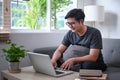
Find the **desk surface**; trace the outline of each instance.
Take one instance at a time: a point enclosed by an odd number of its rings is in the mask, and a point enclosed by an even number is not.
[[[73,80],[78,77],[79,73],[77,72],[73,72],[75,73],[67,75],[60,77],[54,77],[47,75],[39,73],[36,73],[33,68],[32,66],[28,67],[25,67],[21,69],[21,73],[9,73],[8,70],[2,71],[2,74],[3,80]]]

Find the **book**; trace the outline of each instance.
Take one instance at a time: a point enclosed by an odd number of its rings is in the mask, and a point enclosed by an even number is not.
[[[107,74],[105,74],[103,73],[101,77],[98,77],[94,76],[96,77],[92,76],[91,77],[89,76],[79,76],[80,79],[84,79],[91,80],[106,80],[107,78]]]
[[[79,74],[80,76],[84,76],[95,77],[101,77],[102,75],[102,71],[100,70],[96,70],[84,69],[80,69]]]

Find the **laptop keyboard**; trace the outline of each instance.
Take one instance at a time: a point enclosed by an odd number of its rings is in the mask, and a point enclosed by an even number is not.
[[[63,74],[65,72],[55,71],[57,75],[58,74]]]
[[[63,74],[64,72],[62,71],[65,71],[60,68],[55,68],[56,75],[57,74]]]
[[[69,70],[64,70],[60,68],[55,68],[55,71],[58,76],[58,74],[62,74],[66,73],[64,74],[68,73],[68,74],[73,72],[69,72]]]

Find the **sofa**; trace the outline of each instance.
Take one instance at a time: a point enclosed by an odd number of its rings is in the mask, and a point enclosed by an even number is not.
[[[120,58],[119,60],[120,56],[120,39],[113,39],[107,38],[103,38],[103,47],[102,52],[104,60],[107,65],[107,70],[103,73],[107,73],[108,77],[107,75],[107,80],[120,80]],[[34,49],[33,52],[46,54],[50,56],[51,59],[52,57],[52,56],[57,47],[58,46],[51,46],[53,47],[48,47],[38,48]],[[1,58],[1,54],[0,55],[0,71],[3,70],[7,69],[8,67],[7,68],[7,63],[5,59],[2,57]],[[26,58],[21,61],[21,67],[30,66],[31,64],[29,59],[27,55]],[[0,49],[0,54],[1,52],[2,53],[1,51]],[[0,79],[1,80],[1,77]]]
[[[104,72],[108,74],[108,76],[107,80],[120,80],[120,58],[119,60],[120,56],[120,39],[103,39],[103,50],[102,51],[105,63],[107,64],[107,70]]]
[[[105,73],[107,74],[107,80],[120,80],[120,58],[119,60],[120,56],[120,39],[115,39],[103,38],[103,44],[102,55],[103,53],[104,62],[105,62],[107,66],[107,70],[102,73]],[[50,56],[51,59],[52,57],[52,56],[57,47],[57,46],[53,47],[49,47],[39,48],[34,49],[34,51],[33,52],[46,54]]]

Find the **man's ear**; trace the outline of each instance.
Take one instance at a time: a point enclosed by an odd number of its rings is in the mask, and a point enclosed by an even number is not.
[[[79,23],[80,21],[80,25],[81,23],[83,26],[84,20],[82,19],[80,19]]]

